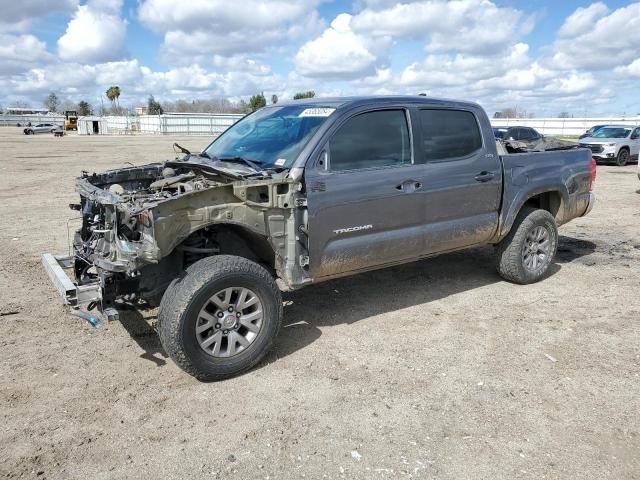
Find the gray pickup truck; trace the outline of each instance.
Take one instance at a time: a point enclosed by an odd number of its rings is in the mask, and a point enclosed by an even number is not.
[[[43,264],[71,311],[92,321],[94,308],[113,319],[121,309],[158,307],[158,331],[164,349],[182,369],[201,379],[223,379],[253,367],[268,351],[279,330],[283,314],[281,292],[332,279],[484,244],[496,245],[497,271],[507,280],[525,285],[543,278],[553,260],[558,242],[557,227],[592,210],[595,166],[590,150],[577,148],[515,154],[500,152],[485,112],[478,104],[418,97],[370,97],[302,100],[265,107],[239,121],[198,154],[184,150],[176,160],[91,174],[85,172],[76,182],[81,202],[70,206],[82,214],[82,226],[75,234],[72,256],[43,255]]]

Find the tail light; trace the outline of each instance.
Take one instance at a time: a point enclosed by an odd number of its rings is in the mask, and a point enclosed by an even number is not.
[[[589,165],[589,191],[592,191],[594,183],[595,183],[597,170],[596,162],[594,158],[591,158]]]

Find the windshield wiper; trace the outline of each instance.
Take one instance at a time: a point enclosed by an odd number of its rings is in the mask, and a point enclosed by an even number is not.
[[[173,146],[176,150],[177,149],[186,155],[190,155],[191,153],[190,151],[185,148],[181,146],[177,143],[174,143]]]
[[[211,159],[224,162],[228,162],[243,163],[258,172],[263,169],[259,166],[262,162],[258,160],[251,160],[238,156],[233,157],[214,157]]]

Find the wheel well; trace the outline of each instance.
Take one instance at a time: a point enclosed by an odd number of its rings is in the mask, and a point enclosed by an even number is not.
[[[619,151],[624,150],[630,150],[629,146],[624,146],[620,147]]]
[[[562,207],[562,197],[559,191],[549,191],[533,196],[526,201],[524,206],[530,206],[536,208],[545,210],[552,214],[557,221],[560,210],[561,205]]]
[[[184,261],[185,267],[206,256],[221,254],[239,256],[261,264],[274,272],[275,264],[275,253],[266,237],[250,231],[242,227],[230,224],[218,224],[209,226],[194,232],[181,243],[176,249],[184,253]]]

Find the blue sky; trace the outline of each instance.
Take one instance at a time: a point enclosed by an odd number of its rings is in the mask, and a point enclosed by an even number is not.
[[[637,92],[640,69],[640,3],[618,1],[588,2],[572,1],[426,0],[422,1],[364,0],[343,1],[317,0],[245,0],[240,3],[218,0],[24,0],[4,5],[0,28],[0,105],[9,106],[19,101],[38,107],[51,90],[70,102],[85,99],[94,104],[110,85],[120,85],[122,106],[136,106],[152,94],[159,100],[207,98],[245,98],[260,91],[286,99],[301,90],[314,89],[318,95],[385,94],[426,94],[478,101],[490,112],[512,106],[529,115],[554,116],[565,110],[577,116],[640,113],[640,96]]]

